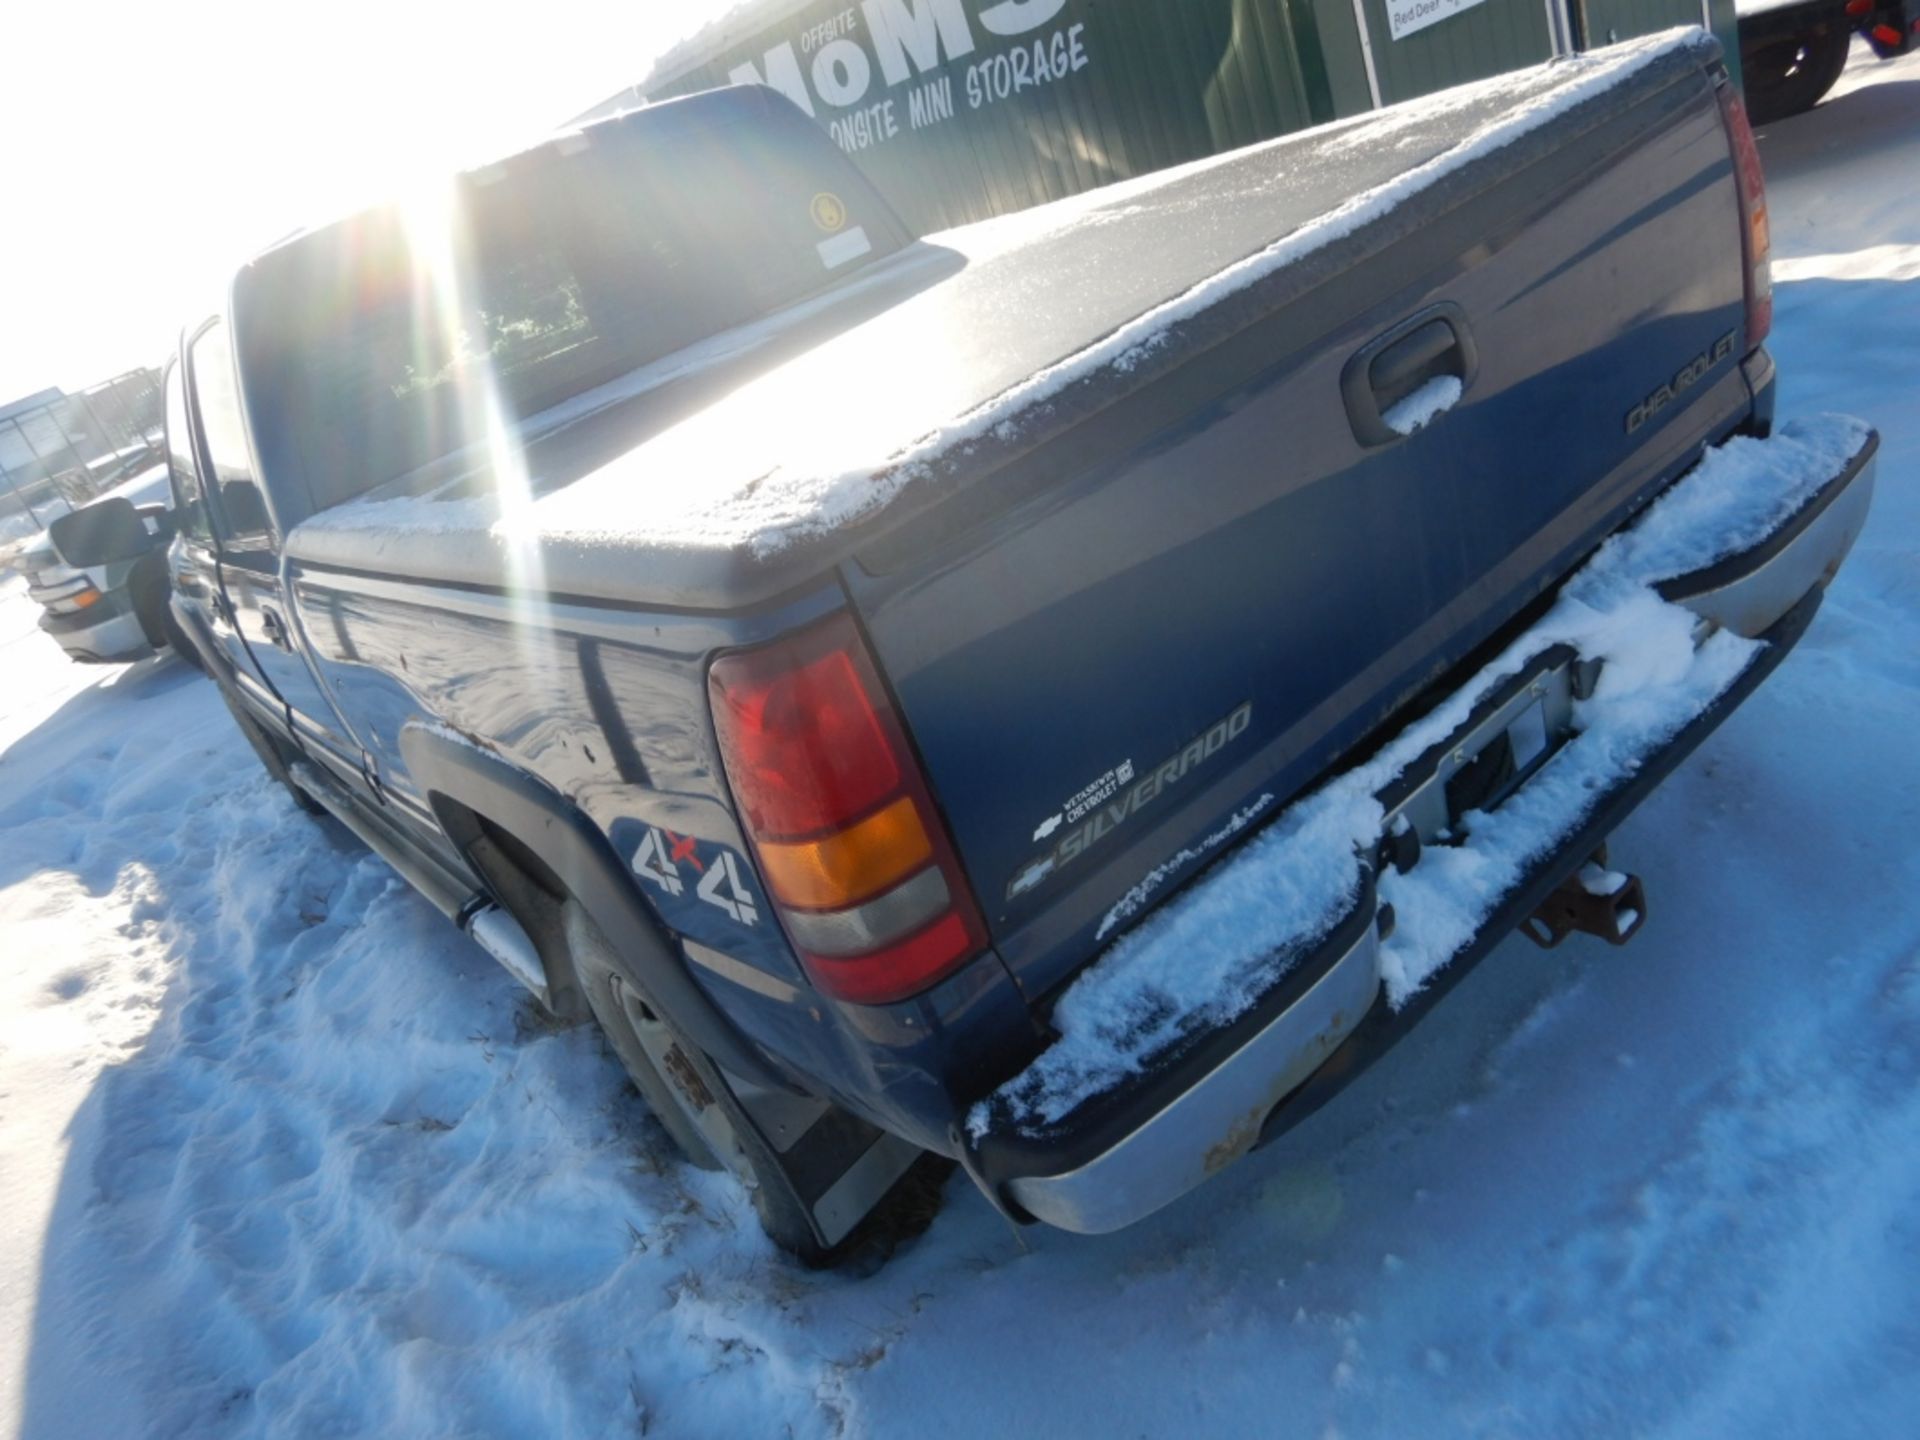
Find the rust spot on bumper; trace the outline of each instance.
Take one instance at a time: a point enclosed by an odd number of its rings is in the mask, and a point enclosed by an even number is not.
[[[1329,1020],[1327,1026],[1308,1043],[1303,1052],[1312,1057],[1312,1063],[1297,1077],[1291,1075],[1292,1066],[1274,1077],[1265,1096],[1236,1119],[1221,1138],[1208,1148],[1203,1158],[1203,1173],[1210,1178],[1251,1150],[1258,1140],[1269,1114],[1289,1095],[1308,1079],[1344,1040],[1349,1029],[1344,1011],[1336,1011]]]

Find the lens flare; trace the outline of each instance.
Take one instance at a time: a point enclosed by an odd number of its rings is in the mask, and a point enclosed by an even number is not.
[[[502,549],[514,629],[522,660],[551,685],[554,672],[553,651],[532,637],[552,628],[532,483],[497,371],[487,314],[471,278],[477,273],[471,235],[457,182],[450,179],[417,186],[399,206],[412,268],[412,328],[413,372],[447,397],[453,442],[448,448],[460,455],[463,466],[477,469],[499,513],[489,532]]]

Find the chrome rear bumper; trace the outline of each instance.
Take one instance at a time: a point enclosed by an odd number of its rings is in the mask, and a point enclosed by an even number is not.
[[[1707,624],[1753,639],[1769,629],[1811,590],[1833,579],[1865,525],[1874,490],[1879,436],[1875,433],[1841,470],[1820,489],[1805,506],[1762,543],[1715,566],[1664,582],[1657,587],[1662,597],[1691,609]]]
[[[1032,1218],[1083,1234],[1120,1229],[1185,1193],[1254,1147],[1270,1112],[1344,1042],[1375,1002],[1379,991],[1378,940],[1369,902],[1367,922],[1307,991],[1240,1045],[1215,1068],[1096,1157],[1061,1174],[1017,1177],[1007,1183],[1007,1192]]]

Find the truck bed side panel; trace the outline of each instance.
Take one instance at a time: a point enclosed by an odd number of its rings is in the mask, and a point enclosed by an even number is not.
[[[480,589],[431,585],[295,565],[292,590],[318,665],[348,722],[367,740],[390,812],[432,841],[440,839],[424,797],[406,771],[398,738],[407,724],[434,723],[498,752],[577,806],[606,836],[689,972],[744,1034],[793,1074],[874,1121],[929,1148],[943,1148],[958,1105],[982,1087],[1006,1040],[1027,1033],[1024,1011],[993,955],[910,1003],[861,1012],[856,1022],[808,989],[761,892],[726,794],[707,711],[705,670],[712,651],[767,639],[843,603],[838,587],[823,587],[758,612],[728,617],[591,605],[555,598],[532,604]],[[702,883],[731,860],[724,884]]]

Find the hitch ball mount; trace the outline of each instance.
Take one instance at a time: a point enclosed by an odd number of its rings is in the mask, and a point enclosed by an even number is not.
[[[1647,909],[1642,881],[1639,876],[1609,870],[1605,844],[1594,850],[1592,857],[1559,885],[1521,925],[1522,932],[1542,948],[1555,949],[1568,935],[1577,932],[1593,935],[1617,946],[1629,942],[1644,925]]]

